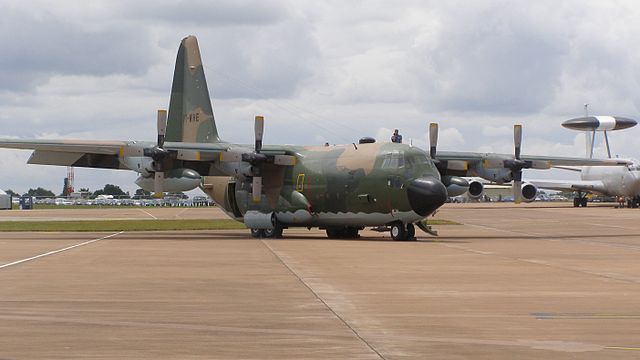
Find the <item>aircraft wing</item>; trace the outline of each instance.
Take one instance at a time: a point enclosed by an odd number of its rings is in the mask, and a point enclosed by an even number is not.
[[[539,188],[544,189],[563,191],[580,191],[593,193],[606,194],[605,187],[602,181],[569,180],[526,180],[526,182],[530,183]]]
[[[146,141],[112,141],[90,140],[40,139],[29,140],[19,139],[0,139],[0,148],[28,150],[34,150],[28,161],[29,164],[50,165],[116,169],[127,169],[120,160],[121,157],[132,156],[144,156],[144,149],[154,148],[155,143]],[[220,153],[226,153],[235,155],[253,152],[252,145],[238,145],[221,142],[208,143],[166,142],[163,147],[169,151],[174,152],[177,159],[195,163],[211,162],[221,158]],[[262,151],[268,155],[283,155],[287,153],[287,147],[271,146],[265,146]],[[203,172],[210,167],[193,165]]]
[[[83,167],[105,168],[114,169],[125,169],[118,160],[118,155],[123,147],[127,146],[127,142],[123,141],[110,141],[43,139],[28,140],[18,139],[0,139],[0,148],[34,150],[28,161],[29,164],[52,165]]]
[[[0,148],[20,149],[59,152],[84,153],[89,153],[109,155],[117,155],[122,147],[127,145],[127,141],[115,141],[67,140],[35,139],[31,140],[17,139],[0,139]]]
[[[466,172],[470,175],[474,175],[467,171],[471,168],[476,168],[480,165],[486,168],[503,168],[505,160],[512,160],[515,156],[508,154],[465,152],[438,151],[435,159],[442,163],[445,163],[448,169]],[[547,169],[558,166],[621,166],[629,164],[630,160],[620,159],[595,159],[568,157],[542,156],[522,155],[520,158],[528,164],[523,168],[540,169]],[[462,173],[461,176],[467,176]]]

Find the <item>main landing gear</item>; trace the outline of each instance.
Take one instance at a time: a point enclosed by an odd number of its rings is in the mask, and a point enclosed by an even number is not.
[[[393,240],[403,241],[408,240],[416,240],[415,233],[415,228],[413,224],[407,224],[406,226],[401,222],[396,222],[391,225],[390,233]]]
[[[273,229],[250,229],[252,238],[282,238],[283,230],[284,228],[280,222],[276,220]]]
[[[352,227],[332,227],[326,229],[327,237],[331,239],[354,239],[359,237],[359,232],[360,228]]]
[[[587,207],[587,199],[586,195],[581,192],[578,192],[576,197],[573,200],[573,206],[576,207]]]

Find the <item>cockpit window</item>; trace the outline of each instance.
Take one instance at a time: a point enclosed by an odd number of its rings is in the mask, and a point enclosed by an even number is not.
[[[404,154],[397,151],[385,154],[383,160],[381,167],[383,169],[398,169],[404,167],[405,163]]]

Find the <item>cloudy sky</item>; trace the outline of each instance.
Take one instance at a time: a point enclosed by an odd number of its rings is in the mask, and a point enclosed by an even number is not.
[[[266,117],[265,143],[315,144],[352,142],[365,135],[387,140],[393,128],[399,128],[406,141],[425,148],[428,122],[437,121],[441,125],[440,150],[512,152],[512,124],[524,124],[524,154],[584,156],[584,135],[561,128],[561,121],[583,115],[583,104],[590,103],[590,114],[627,116],[637,120],[640,106],[640,5],[633,1],[265,1],[261,0],[175,1],[0,1],[0,137],[155,140],[155,109],[167,108],[176,51],[181,39],[190,33],[198,37],[219,131],[224,140],[249,143],[253,140],[253,116],[260,113]],[[0,150],[0,188],[22,192],[37,185],[61,192],[65,168],[25,165],[30,152]],[[107,181],[134,192],[136,175],[132,172],[76,169],[76,187],[101,188]],[[610,134],[614,155],[640,157],[636,141],[640,127]],[[539,172],[529,177],[550,177]]]

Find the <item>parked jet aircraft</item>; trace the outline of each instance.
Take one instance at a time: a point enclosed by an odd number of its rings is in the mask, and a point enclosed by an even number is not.
[[[529,182],[540,188],[555,190],[576,192],[578,196],[574,197],[574,207],[587,207],[587,199],[586,194],[593,193],[611,196],[621,196],[625,198],[628,207],[638,207],[640,203],[640,163],[636,160],[628,159],[628,164],[624,166],[611,168],[599,168],[588,166],[575,168],[569,167],[559,167],[568,170],[580,172],[581,180],[530,180]],[[562,125],[567,128],[577,130],[585,131],[587,150],[586,156],[593,157],[594,143],[596,131],[601,131],[604,135],[607,152],[611,158],[611,152],[607,135],[607,131],[620,130],[635,126],[638,122],[628,118],[608,116],[591,116],[567,120]]]
[[[329,237],[356,237],[359,230],[367,226],[388,227],[394,240],[414,239],[415,225],[428,232],[422,220],[436,211],[446,201],[447,196],[466,191],[469,183],[453,174],[454,162],[480,162],[495,159],[472,153],[436,154],[437,131],[432,125],[432,147],[430,153],[409,145],[393,143],[377,143],[365,137],[357,144],[326,146],[263,145],[264,118],[255,116],[255,144],[245,145],[222,141],[217,131],[196,37],[190,36],[182,40],[177,55],[168,115],[164,110],[158,111],[157,142],[131,141],[33,140],[0,139],[0,147],[35,150],[27,163],[34,164],[133,170],[141,174],[136,183],[146,190],[163,191],[187,191],[199,186],[231,217],[244,223],[254,236],[279,237],[285,227],[317,227],[325,229]],[[547,166],[552,163],[574,164],[571,159],[519,156],[519,142],[516,138],[516,154],[513,158],[504,156],[497,159],[512,175],[520,176],[522,168]],[[595,160],[585,160],[578,165],[599,163]]]

